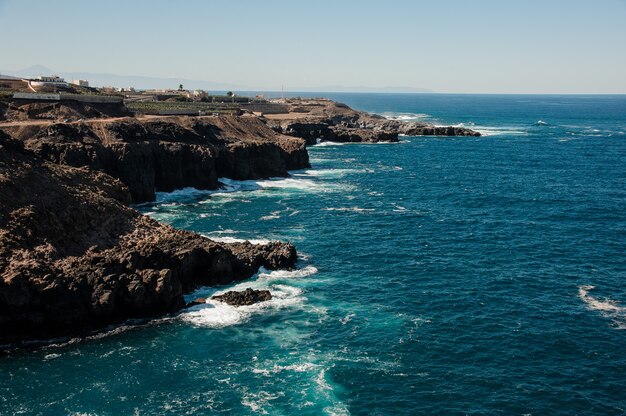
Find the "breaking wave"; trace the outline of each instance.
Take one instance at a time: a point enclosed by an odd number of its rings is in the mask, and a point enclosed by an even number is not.
[[[468,123],[459,123],[453,126],[455,127],[468,128],[477,131],[482,134],[480,135],[487,136],[510,135],[527,135],[528,131],[524,130],[519,127],[513,126],[498,126],[500,127],[476,125],[473,121]],[[438,127],[444,127],[443,125],[441,126],[438,125]]]
[[[382,115],[389,120],[406,121],[419,121],[431,118],[433,117],[429,114],[423,113],[386,113]]]
[[[236,307],[208,298],[205,305],[198,305],[181,314],[181,319],[194,325],[199,326],[213,328],[221,328],[246,322],[252,315],[264,313],[299,304],[303,302],[305,298],[301,296],[303,291],[298,288],[286,285],[276,284],[269,287],[272,294],[272,299],[268,301],[258,303],[253,305]],[[245,283],[226,290],[217,291],[214,295],[220,294],[230,290],[241,290],[255,285]]]
[[[617,301],[609,299],[602,299],[596,298],[590,295],[589,292],[595,289],[595,286],[589,285],[579,286],[578,294],[581,300],[587,305],[588,309],[593,310],[600,311],[603,316],[612,320],[618,329],[626,329],[626,306],[623,306]]]
[[[204,305],[197,305],[180,314],[180,318],[185,321],[197,326],[212,328],[221,328],[246,322],[254,315],[266,313],[302,304],[306,299],[303,295],[302,289],[286,284],[289,280],[309,276],[318,272],[314,266],[309,265],[301,269],[269,271],[263,268],[260,269],[256,279],[247,281],[216,291],[210,288],[202,288],[186,298],[190,299],[202,297],[208,298]],[[252,305],[235,307],[209,298],[215,295],[219,295],[231,290],[240,291],[247,288],[260,289],[266,289],[271,291],[272,299]]]
[[[322,141],[312,146],[314,147],[318,147],[335,146],[339,146],[348,144],[349,143],[341,142],[326,141]]]

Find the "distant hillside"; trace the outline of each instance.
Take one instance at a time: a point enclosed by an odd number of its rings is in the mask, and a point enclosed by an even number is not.
[[[183,84],[186,89],[199,89],[223,91],[228,90],[241,90],[252,89],[249,87],[235,84],[214,82],[201,80],[192,80],[184,78],[162,78],[145,76],[121,75],[106,73],[59,71],[40,65],[36,65],[29,67],[16,70],[0,70],[0,72],[15,76],[35,78],[41,75],[49,75],[53,74],[58,75],[64,78],[68,81],[75,79],[85,79],[89,81],[91,86],[101,87],[105,86],[128,87],[133,87],[139,89],[162,88],[178,88],[179,84]]]
[[[265,91],[269,89],[256,86],[249,86],[237,84],[179,78],[165,78],[131,75],[122,75],[106,73],[77,72],[59,71],[40,65],[36,65],[16,70],[8,70],[0,69],[0,73],[21,77],[33,78],[43,75],[59,75],[69,81],[76,79],[85,79],[89,81],[91,86],[98,87],[108,86],[123,87],[133,87],[137,89],[164,89],[169,88],[176,89],[181,84],[188,90],[200,89],[212,91]],[[382,93],[433,93],[431,89],[402,86],[372,87],[362,86],[328,85],[311,87],[289,86],[287,91],[296,92],[359,92]]]

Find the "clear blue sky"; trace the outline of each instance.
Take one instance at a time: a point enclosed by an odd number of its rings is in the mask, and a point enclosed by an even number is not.
[[[626,93],[626,0],[490,0],[368,1],[314,0],[268,1],[238,0],[207,1],[117,0],[95,1],[60,0],[54,1],[0,0],[0,69],[12,70],[39,64],[61,71],[79,71],[196,79],[246,85],[254,88],[276,90],[283,84],[290,90],[331,85],[382,87],[401,86],[428,88],[439,92],[516,93]]]

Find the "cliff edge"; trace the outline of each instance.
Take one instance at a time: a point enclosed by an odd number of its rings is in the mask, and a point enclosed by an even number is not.
[[[312,145],[320,141],[376,143],[374,142],[396,142],[400,134],[411,136],[481,136],[479,132],[462,127],[450,126],[437,126],[427,123],[393,120],[377,115],[355,110],[344,104],[326,99],[287,99],[288,114],[272,114],[264,116],[271,128],[280,133],[305,139],[308,145]]]
[[[3,130],[23,143],[25,147],[46,161],[77,167],[86,167],[106,173],[120,180],[129,187],[133,204],[155,200],[155,191],[169,192],[184,187],[194,187],[200,189],[217,189],[219,176],[241,180],[288,176],[288,171],[310,167],[304,141],[277,133],[256,117],[224,117],[153,117],[142,119],[128,117],[109,119],[97,119],[68,123],[11,123],[0,126]]]
[[[262,266],[271,269],[294,267],[296,260],[296,250],[291,244],[276,242],[264,245],[217,243],[190,232],[175,229],[142,215],[126,205],[131,201],[131,193],[123,183],[101,171],[49,162],[0,130],[0,344],[8,344],[37,339],[80,335],[132,318],[149,318],[177,311],[184,306],[183,294],[200,286],[222,284],[250,277]]]

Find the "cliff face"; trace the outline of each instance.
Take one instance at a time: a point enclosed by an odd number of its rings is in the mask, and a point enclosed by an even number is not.
[[[113,103],[109,104],[103,103],[92,104],[73,101],[63,101],[61,102],[14,102],[7,106],[3,112],[0,106],[0,116],[4,114],[6,119],[13,120],[56,120],[60,119],[67,120],[76,120],[90,118],[120,117],[133,115],[120,103]]]
[[[390,120],[380,116],[354,110],[343,104],[324,99],[304,99],[300,100],[288,100],[289,108],[289,114],[273,115],[267,115],[268,125],[276,131],[280,133],[305,139],[308,145],[316,144],[317,140],[343,142],[394,142],[398,140],[399,134],[412,135],[459,136],[480,136],[480,133],[466,128],[450,126],[440,127],[425,123]]]
[[[184,306],[183,294],[201,285],[223,284],[250,277],[262,266],[271,269],[294,267],[297,253],[292,245],[278,242],[256,247],[248,243],[232,244],[217,243],[190,232],[182,231],[159,223],[126,206],[132,200],[127,186],[101,171],[52,163],[44,160],[0,131],[0,344],[68,335],[77,335],[131,318],[153,317],[178,310]],[[66,158],[92,156],[88,151],[80,151],[76,157],[72,147],[59,154]],[[96,146],[94,154],[106,147]]]
[[[46,126],[8,127],[4,129],[23,142],[26,147],[45,160],[77,167],[83,166],[99,170],[119,179],[129,187],[133,203],[155,200],[155,191],[168,191],[189,186],[201,189],[217,189],[219,177],[229,177],[235,179],[254,179],[288,175],[288,170],[310,167],[304,141],[276,133],[255,117],[228,117],[174,118],[170,117],[162,119],[156,118],[144,121],[128,118],[106,121],[95,120],[68,124],[54,124]]]

